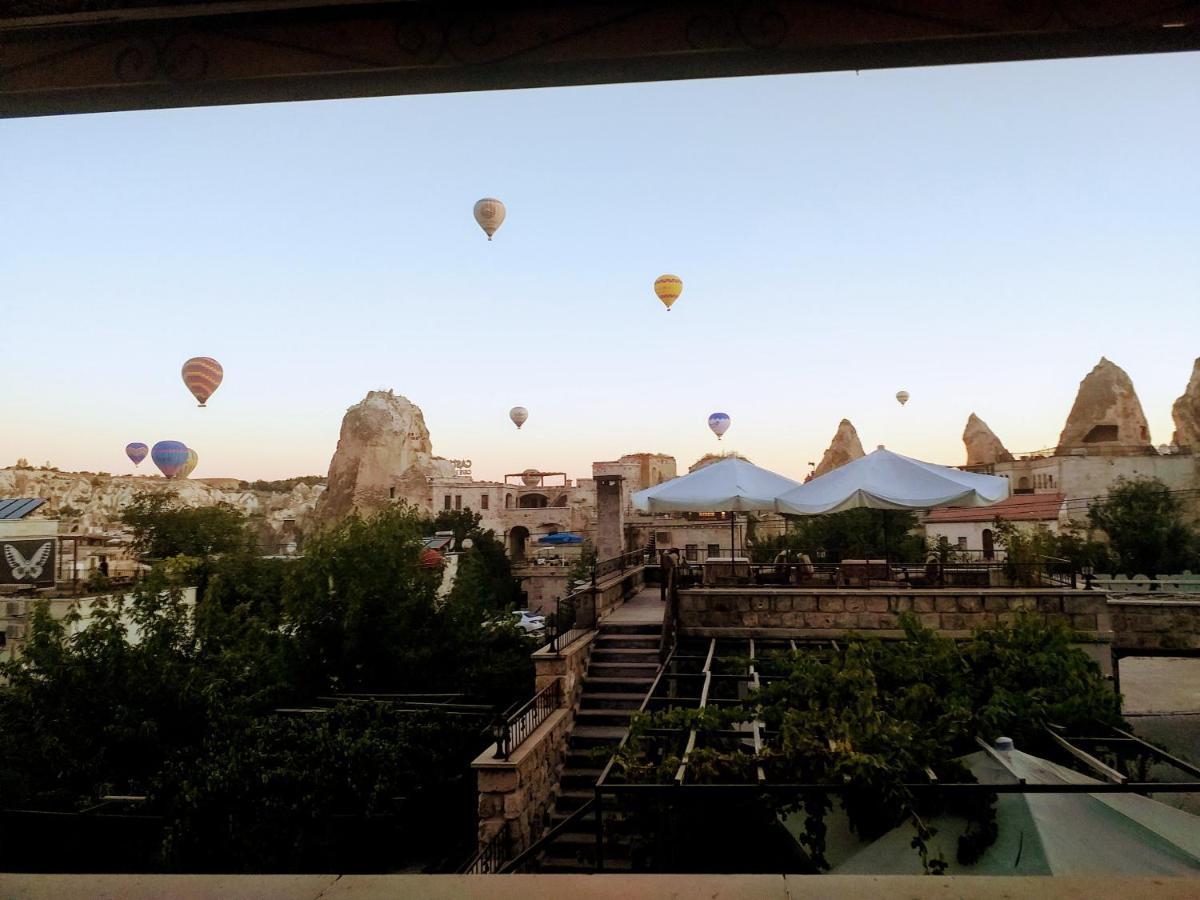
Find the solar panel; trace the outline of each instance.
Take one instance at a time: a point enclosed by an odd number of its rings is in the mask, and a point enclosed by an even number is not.
[[[10,520],[23,518],[47,502],[45,498],[21,498],[9,499],[0,499],[0,520]]]

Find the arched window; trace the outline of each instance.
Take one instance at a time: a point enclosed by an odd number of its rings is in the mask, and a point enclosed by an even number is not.
[[[991,528],[984,528],[982,534],[983,555],[985,560],[990,560],[994,559],[994,535]]]

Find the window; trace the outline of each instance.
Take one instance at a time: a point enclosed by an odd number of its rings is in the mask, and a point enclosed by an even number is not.
[[[698,544],[686,544],[686,556],[689,561],[698,561]]]
[[[389,488],[389,496],[392,500],[393,499],[395,498],[395,488],[394,486]]]
[[[512,494],[506,494],[505,501],[505,508],[512,508]]]
[[[967,537],[963,536],[959,536],[957,540],[957,545],[959,549],[967,549]]]
[[[720,556],[720,544],[708,544],[707,547],[706,555],[710,557],[716,556]]]
[[[480,506],[481,510],[489,510],[489,496],[485,494],[480,496]]]
[[[444,495],[444,504],[443,508],[447,511],[451,509],[451,495]]]
[[[455,495],[454,502],[454,506],[455,510],[462,510],[462,495]]]
[[[655,541],[656,545],[665,545],[670,546],[672,542],[671,533],[667,531],[659,531],[655,533]]]

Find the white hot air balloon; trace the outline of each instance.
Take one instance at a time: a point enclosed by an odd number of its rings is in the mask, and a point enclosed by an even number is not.
[[[726,413],[720,412],[714,412],[708,419],[708,426],[718,438],[720,440],[731,424],[731,419]]]
[[[528,418],[529,414],[526,408],[519,406],[511,408],[509,416],[512,421],[519,430]]]
[[[474,218],[487,235],[489,242],[505,220],[506,212],[505,206],[500,200],[493,198],[483,198],[474,205]]]
[[[906,404],[910,397],[909,391],[901,390],[895,395],[896,399],[902,406]]]

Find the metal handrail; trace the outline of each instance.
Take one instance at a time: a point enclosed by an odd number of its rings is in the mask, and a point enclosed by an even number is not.
[[[459,869],[458,874],[492,874],[500,871],[511,850],[509,823],[506,819],[497,831],[469,862]]]
[[[497,749],[494,758],[506,760],[512,752],[522,744],[551,714],[561,706],[561,679],[555,678],[535,696],[497,719],[494,728]]]
[[[594,807],[594,800],[589,799],[574,811],[565,819],[536,841],[528,848],[512,860],[505,864],[498,870],[498,874],[511,874],[519,871],[527,864],[535,859],[538,854],[571,826],[584,817]]]

